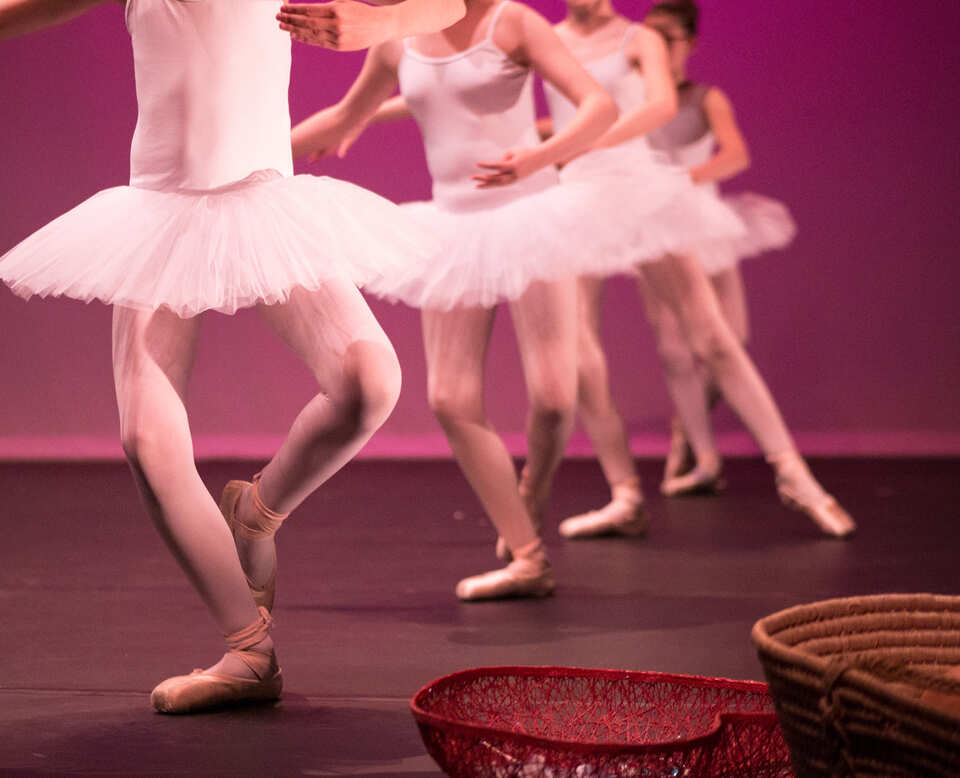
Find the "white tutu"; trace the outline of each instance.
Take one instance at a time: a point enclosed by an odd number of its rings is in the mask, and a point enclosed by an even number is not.
[[[434,202],[412,202],[400,206],[439,236],[445,248],[429,264],[411,263],[407,272],[397,276],[384,276],[365,287],[374,294],[419,308],[446,310],[462,306],[491,306],[520,297],[530,284],[537,281],[555,281],[595,272],[610,274],[629,271],[635,261],[618,247],[635,233],[632,221],[619,209],[598,207],[605,186],[587,180],[552,186],[509,199],[508,188],[502,189],[508,201],[473,209],[450,210]]]
[[[777,200],[750,192],[722,197],[723,201],[734,209],[745,224],[746,233],[739,238],[719,241],[702,246],[697,251],[696,257],[708,275],[719,273],[736,265],[740,259],[751,257],[772,250],[783,248],[792,241],[796,233],[796,225],[787,207]]]
[[[304,175],[286,177],[274,170],[261,170],[229,186],[207,191],[162,191],[124,186],[103,190],[39,230],[0,258],[0,277],[21,297],[59,295],[143,309],[168,308],[185,318],[209,309],[227,313],[259,303],[272,304],[286,300],[295,286],[313,290],[332,278],[345,278],[359,285],[406,270],[408,264],[420,265],[438,252],[438,241],[389,201],[355,185],[327,177]]]
[[[563,184],[592,181],[603,193],[591,206],[591,216],[602,209],[627,224],[612,234],[626,236],[616,244],[604,242],[607,266],[618,267],[618,258],[629,257],[634,265],[658,260],[671,253],[699,253],[717,245],[745,240],[747,236],[747,227],[735,209],[711,192],[693,183],[685,169],[668,163],[658,154],[651,151],[642,138],[616,146],[593,151],[574,160],[560,172]],[[610,275],[599,262],[592,275]]]

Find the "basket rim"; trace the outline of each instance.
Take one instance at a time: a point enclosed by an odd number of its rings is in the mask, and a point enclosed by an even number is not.
[[[849,617],[880,615],[886,612],[916,611],[918,605],[923,605],[922,613],[934,613],[945,610],[943,606],[954,606],[948,610],[960,612],[960,596],[928,593],[886,593],[868,595],[834,598],[795,605],[772,613],[756,621],[750,632],[752,642],[759,651],[785,658],[816,672],[822,672],[832,664],[831,660],[809,651],[787,644],[775,635],[786,627],[795,628],[818,622],[827,622]]]
[[[411,712],[419,723],[474,736],[501,736],[523,744],[552,748],[561,747],[570,751],[628,754],[675,750],[707,744],[718,737],[723,724],[728,721],[755,722],[780,727],[775,712],[722,712],[715,715],[703,733],[691,737],[655,743],[630,744],[605,741],[577,741],[529,735],[511,730],[470,723],[426,711],[419,702],[432,688],[458,680],[468,680],[484,676],[506,677],[511,676],[548,678],[553,677],[572,677],[620,680],[635,680],[648,683],[666,681],[685,686],[723,688],[769,695],[768,685],[764,682],[662,672],[556,666],[507,665],[471,668],[454,672],[433,680],[419,689],[410,701]]]

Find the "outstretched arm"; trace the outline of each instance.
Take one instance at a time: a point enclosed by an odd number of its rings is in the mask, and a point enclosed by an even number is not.
[[[452,25],[465,15],[465,0],[371,0],[377,7],[353,0],[331,0],[331,2],[313,3],[285,3],[277,17],[282,29],[290,33],[294,40],[314,45],[343,51],[364,49],[394,39],[439,31]]]
[[[598,146],[612,146],[647,133],[668,122],[677,114],[677,95],[670,71],[667,48],[660,34],[644,26],[639,26],[626,47],[626,54],[643,73],[646,99],[642,106],[624,114],[619,119],[598,142]]]
[[[717,142],[717,151],[710,159],[689,171],[694,182],[721,181],[731,178],[749,167],[750,161],[748,146],[738,126],[732,104],[724,93],[716,87],[712,87],[707,93],[704,100],[704,109],[709,123]]]
[[[338,103],[317,113],[292,128],[292,149],[294,158],[306,157],[316,158],[326,154],[337,153],[341,156],[396,88],[397,84],[396,70],[400,54],[398,43],[392,42],[376,46],[369,51],[359,75],[346,94]]]
[[[109,2],[119,2],[123,0],[0,0],[0,40],[4,40],[65,22],[82,14],[94,7]]]
[[[588,148],[617,118],[617,109],[615,103],[574,57],[542,16],[522,4],[516,3],[508,7],[496,32],[497,40],[514,59],[527,63],[579,108],[574,119],[559,132],[532,149],[511,150],[500,162],[485,162],[480,165],[492,172],[473,177],[484,187],[508,184],[541,168],[568,160]]]

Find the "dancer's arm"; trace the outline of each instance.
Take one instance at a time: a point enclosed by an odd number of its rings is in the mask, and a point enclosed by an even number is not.
[[[515,60],[531,67],[578,108],[576,115],[562,130],[534,148],[510,150],[500,161],[478,162],[479,166],[489,171],[472,177],[484,188],[509,184],[544,167],[565,161],[577,155],[594,143],[617,118],[617,109],[613,100],[585,70],[564,45],[546,20],[533,10],[519,3],[512,3],[507,7],[495,32],[495,42]]]
[[[0,0],[0,40],[4,40],[65,22],[82,14],[94,7],[109,2],[122,2],[122,0]]]
[[[291,137],[294,158],[308,157],[315,159],[326,154],[336,153],[341,157],[384,102],[388,100],[397,87],[397,68],[401,54],[399,42],[390,42],[373,47],[368,53],[360,73],[344,97],[337,103],[317,113],[293,127]]]
[[[694,182],[722,181],[730,178],[747,169],[750,164],[749,149],[737,123],[733,107],[727,96],[718,88],[712,86],[704,97],[704,110],[709,124],[717,141],[717,151],[710,159],[689,171]]]
[[[640,26],[628,42],[624,52],[643,74],[646,99],[642,106],[624,114],[604,135],[596,145],[600,147],[613,146],[635,137],[645,134],[670,121],[676,115],[677,109],[676,89],[671,75],[666,44],[660,34],[644,26]]]
[[[289,32],[294,40],[323,47],[344,51],[365,49],[386,41],[415,35],[437,32],[454,24],[466,14],[464,0],[369,0],[374,6],[354,0],[333,0],[322,3],[285,3],[277,16],[282,30]]]

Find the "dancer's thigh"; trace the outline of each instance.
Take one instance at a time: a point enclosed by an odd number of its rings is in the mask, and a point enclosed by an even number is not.
[[[469,406],[482,415],[483,381],[484,369],[495,313],[494,308],[464,307],[446,311],[426,310],[422,311],[422,327],[428,375],[428,394],[435,411],[454,406],[461,408]]]
[[[399,381],[399,372],[393,347],[359,290],[348,279],[332,279],[316,290],[294,289],[285,303],[257,306],[260,315],[291,349],[302,359],[315,376],[322,390],[332,391],[343,383],[345,375],[362,371],[369,365],[398,374],[389,381]]]
[[[562,281],[533,283],[510,307],[528,391],[532,402],[541,402],[559,408],[572,407],[576,397],[577,346],[577,278]]]
[[[186,425],[185,399],[200,329],[200,316],[184,319],[165,309],[148,311],[116,306],[113,313],[112,337],[113,371],[120,415],[121,433],[126,446],[134,444],[134,438],[142,436],[145,430],[154,426],[172,423],[171,414]]]

